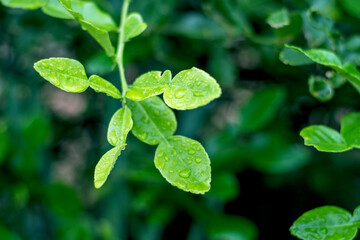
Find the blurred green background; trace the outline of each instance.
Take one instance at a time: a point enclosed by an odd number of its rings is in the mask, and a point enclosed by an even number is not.
[[[338,129],[341,117],[351,111],[360,109],[359,94],[348,84],[330,93],[323,88],[309,92],[308,79],[311,74],[335,78],[330,70],[315,64],[295,68],[285,64],[278,58],[285,42],[308,48],[318,47],[333,50],[344,59],[360,66],[360,3],[356,0],[160,0],[133,0],[129,10],[140,12],[149,26],[145,33],[126,45],[125,54],[127,78],[132,81],[139,75],[150,70],[170,70],[174,73],[195,66],[204,69],[217,79],[223,90],[222,97],[209,105],[196,110],[176,112],[179,126],[177,133],[202,141],[210,156],[212,167],[212,187],[209,193],[199,197],[174,188],[163,179],[153,164],[154,147],[142,143],[130,135],[126,149],[117,162],[106,184],[99,191],[93,187],[93,174],[96,163],[110,147],[106,141],[107,126],[113,113],[120,107],[120,102],[90,91],[80,94],[72,94],[61,91],[42,79],[33,68],[33,63],[43,58],[56,57],[67,57],[76,59],[83,63],[89,76],[96,73],[119,87],[118,73],[97,44],[75,21],[51,18],[38,10],[28,11],[0,6],[0,240],[82,239],[123,240],[187,239],[191,240],[214,239],[218,240],[293,239],[288,230],[294,220],[307,210],[324,205],[336,205],[352,211],[360,202],[360,154],[358,150],[337,154],[321,153],[312,148],[303,146],[299,133],[303,127],[313,124],[323,124]],[[268,23],[270,15],[284,9],[289,12],[286,26],[276,28]],[[115,0],[102,1],[96,3],[118,20],[122,2]],[[325,97],[318,100],[311,95]],[[111,35],[115,43],[117,36]]]

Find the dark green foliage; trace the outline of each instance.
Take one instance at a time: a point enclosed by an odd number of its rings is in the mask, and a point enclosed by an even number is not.
[[[177,124],[168,129],[167,137],[183,135],[201,142],[208,153],[211,165],[211,188],[204,196],[196,196],[173,187],[166,182],[154,165],[154,152],[163,145],[149,146],[140,141],[143,131],[125,131],[115,135],[107,132],[107,126],[121,105],[117,89],[121,90],[114,64],[117,37],[116,24],[119,20],[122,1],[83,1],[74,7],[72,14],[58,9],[60,3],[54,0],[42,1],[1,0],[0,17],[0,239],[46,240],[51,239],[134,239],[138,240],[177,239],[199,240],[204,239],[290,239],[290,234],[305,239],[353,239],[359,227],[360,182],[359,142],[360,36],[360,14],[358,0],[315,0],[297,1],[257,0],[132,0],[129,13],[138,12],[143,18],[133,14],[128,25],[127,42],[124,56],[127,78],[132,84],[142,73],[156,70],[164,74],[171,70],[172,79],[180,72],[195,66],[206,71],[220,83],[222,96],[205,107],[187,111],[175,111]],[[85,93],[64,93],[42,79],[33,68],[33,63],[51,57],[77,59],[86,68],[87,79],[81,88],[71,90]],[[111,138],[114,156],[124,147],[121,138],[127,135],[127,145],[101,190],[93,187],[94,168],[102,155],[112,149],[107,142],[107,136]],[[161,85],[153,95],[142,92],[141,98],[159,96],[172,87]],[[101,21],[92,21],[91,16],[103,16]],[[14,8],[25,2],[27,10]],[[112,169],[112,158],[105,165]],[[160,160],[155,166],[162,168]],[[152,143],[157,144],[158,135]],[[69,87],[64,81],[63,88]]]

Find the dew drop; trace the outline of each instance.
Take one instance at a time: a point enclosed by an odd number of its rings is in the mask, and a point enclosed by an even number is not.
[[[184,170],[179,173],[180,176],[184,178],[188,178],[190,175],[191,171],[188,169]]]
[[[190,155],[194,155],[195,153],[196,152],[192,149],[188,152]]]
[[[169,170],[170,173],[174,173],[174,171],[173,170]]]
[[[146,140],[148,135],[146,132],[142,134],[141,133],[140,137],[142,140]]]
[[[197,157],[196,157],[195,161],[198,163],[201,163],[201,158]]]
[[[186,92],[186,90],[179,90],[175,92],[175,98],[180,99],[184,97]]]
[[[164,161],[169,161],[169,159],[166,155],[164,159],[166,160]]]

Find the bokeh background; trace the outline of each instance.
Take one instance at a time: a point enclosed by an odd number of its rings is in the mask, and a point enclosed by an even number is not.
[[[321,153],[310,147],[305,147],[299,133],[302,128],[311,124],[323,124],[338,129],[340,120],[347,112],[360,109],[359,94],[347,83],[337,90],[329,101],[323,102],[313,97],[308,85],[309,75],[332,76],[328,69],[315,64],[295,67],[284,64],[278,57],[286,42],[306,48],[319,47],[333,50],[344,59],[360,66],[360,4],[355,0],[159,0],[133,0],[130,10],[140,12],[149,26],[145,33],[126,45],[125,54],[127,78],[131,81],[146,71],[170,69],[174,73],[196,66],[207,71],[218,80],[223,90],[221,98],[197,110],[176,112],[179,127],[177,133],[201,141],[210,155],[212,167],[212,189],[203,196],[193,195],[174,188],[163,179],[153,164],[155,148],[142,143],[130,134],[127,147],[118,160],[106,184],[99,191],[93,187],[93,174],[96,163],[110,147],[106,140],[107,126],[113,113],[121,106],[120,102],[89,90],[81,94],[72,94],[61,91],[41,78],[33,68],[33,63],[43,58],[56,57],[67,57],[76,59],[83,63],[88,74],[98,74],[119,87],[118,73],[96,42],[75,21],[51,18],[39,10],[29,11],[0,6],[0,240],[82,239],[123,240],[187,239],[191,240],[214,239],[220,240],[293,239],[288,230],[294,220],[307,210],[324,205],[337,205],[351,211],[360,203],[360,154],[358,150],[337,154]],[[266,22],[270,14],[284,8],[290,12],[290,24],[281,28],[273,28]],[[96,3],[118,20],[122,1],[115,0],[101,1]],[[112,35],[115,44],[117,36]]]

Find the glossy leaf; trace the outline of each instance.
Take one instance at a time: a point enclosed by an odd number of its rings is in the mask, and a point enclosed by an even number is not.
[[[347,144],[353,147],[360,148],[360,113],[358,112],[352,112],[343,117],[341,121],[341,134],[344,138],[346,140]]]
[[[316,208],[305,213],[301,216],[295,221],[290,229],[292,235],[305,240],[311,239],[326,240],[335,240],[339,239],[346,240],[351,240],[355,238],[357,231],[357,226],[353,223],[351,214],[347,211],[341,208],[334,206],[326,206],[322,207]]]
[[[107,137],[109,143],[114,146],[124,145],[126,143],[126,139],[129,132],[132,129],[133,125],[132,114],[130,110],[127,106],[124,107],[119,109],[112,117],[109,125]]]
[[[172,80],[170,84],[165,90],[164,95],[164,99],[167,105],[175,109],[179,110],[183,110],[194,109],[207,104],[211,101],[221,96],[221,90],[218,84],[214,78],[204,71],[194,67],[190,69],[182,71],[175,76]]]
[[[46,14],[52,17],[64,19],[74,19],[74,18],[61,4],[58,0],[48,0],[45,6],[42,7],[42,11]]]
[[[317,150],[321,151],[330,152],[342,152],[351,149],[351,146],[348,145],[345,140],[340,134],[340,133],[333,129],[322,125],[314,125],[305,128],[301,130],[300,134],[304,139],[305,145],[310,146],[314,146]]]
[[[246,131],[244,132],[252,131],[256,131],[262,127],[274,118],[276,114],[285,100],[286,93],[284,89],[279,87],[269,87],[258,92],[253,95],[248,102],[241,108],[239,113],[240,117],[240,131]]]
[[[267,19],[267,22],[271,27],[276,28],[281,28],[290,24],[290,22],[289,13],[287,9],[282,9],[272,13]]]
[[[117,159],[120,155],[121,151],[125,149],[125,144],[124,144],[113,148],[104,154],[99,161],[96,166],[94,176],[94,184],[96,188],[99,188],[104,184],[108,177],[115,164]]]
[[[81,25],[86,31],[88,31],[91,36],[103,47],[106,52],[108,56],[113,56],[115,53],[114,46],[113,48],[109,35],[107,31],[114,30],[114,26],[111,24],[109,24],[109,19],[105,13],[99,12],[91,8],[89,11],[81,12],[72,7],[72,1],[68,0],[59,0],[62,5]],[[84,17],[84,12],[88,17],[92,18],[92,15],[97,16],[97,19],[93,21],[90,21]],[[87,3],[86,2],[84,6],[80,1],[79,5],[85,7]],[[99,19],[103,19],[104,16],[104,22],[98,22]]]
[[[30,0],[32,1],[26,0],[2,0],[1,2],[4,6],[14,8],[19,8],[31,10],[39,8],[45,5],[46,4],[46,0]]]
[[[143,32],[144,32],[147,27],[147,24],[143,22],[142,16],[138,13],[132,13],[127,16],[124,27],[124,31],[125,41],[127,41],[139,35]]]
[[[162,100],[158,97],[152,97],[140,102],[137,102],[129,100],[128,105],[131,110],[132,114],[132,118],[134,122],[132,133],[140,140],[148,144],[153,145],[159,144],[160,142],[164,141],[175,133],[177,127],[177,123],[175,115],[171,109],[166,106]]]
[[[332,99],[334,95],[334,91],[330,83],[324,78],[317,76],[315,76],[311,75],[308,81],[309,89],[309,91],[312,95],[314,97],[319,100],[319,101],[324,102],[328,101]]]
[[[158,95],[164,92],[166,85],[170,82],[172,75],[171,77],[171,72],[168,70],[161,75],[161,71],[153,71],[143,74],[139,77],[137,78],[133,84],[128,90],[126,93],[126,97],[132,100],[137,101],[141,101],[150,97]]]
[[[70,92],[82,92],[86,90],[89,86],[89,81],[86,75],[85,70],[82,64],[76,60],[65,58],[51,58],[47,59],[44,59],[37,62],[34,65],[35,70],[44,78],[55,86],[65,91]]]
[[[97,92],[101,92],[116,99],[120,99],[121,98],[121,94],[119,90],[112,84],[106,80],[96,75],[92,75],[89,79],[89,83],[91,88],[95,90]]]
[[[198,194],[203,194],[210,190],[211,175],[210,160],[206,152],[200,143],[194,140],[181,136],[172,136],[162,141],[158,147],[155,154],[155,165],[162,175],[168,182],[182,190]]]

